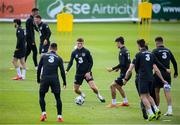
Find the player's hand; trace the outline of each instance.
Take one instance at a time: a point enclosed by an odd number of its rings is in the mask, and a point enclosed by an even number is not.
[[[114,70],[111,68],[106,68],[108,72],[112,72]]]
[[[166,72],[170,74],[171,73],[170,69],[166,69]]]
[[[115,72],[117,72],[121,69],[117,68],[119,69],[115,69]]]
[[[178,77],[178,73],[174,73],[174,78],[177,78]]]
[[[63,88],[66,89],[66,85],[63,84]]]
[[[43,45],[47,45],[48,41],[45,39],[43,43]]]
[[[90,79],[91,77],[90,71],[89,73],[88,71],[85,75],[86,79]]]
[[[35,45],[35,42],[32,42],[32,45]]]
[[[65,71],[65,75],[69,74],[68,73],[68,71]]]
[[[165,84],[163,85],[168,84],[168,82],[164,80],[162,82]]]
[[[15,51],[16,51],[20,50],[16,48]]]
[[[126,85],[127,82],[124,78],[123,81],[123,85]]]

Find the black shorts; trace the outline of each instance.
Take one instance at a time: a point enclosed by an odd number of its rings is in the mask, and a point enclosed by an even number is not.
[[[125,77],[126,73],[121,73],[119,77],[115,80],[115,83],[121,86],[123,86],[123,80]],[[128,77],[128,80],[131,78],[132,74],[131,72],[129,79]]]
[[[81,85],[82,85],[84,78],[86,81],[87,82],[94,80],[92,74],[92,72],[90,73],[91,77],[90,79],[86,79],[85,74],[80,75],[78,74],[75,75],[75,79],[74,84]]]
[[[23,58],[24,56],[25,58],[25,50],[23,51],[16,51],[14,52],[14,56],[12,57],[19,59]]]
[[[60,89],[61,91],[60,87],[60,83],[58,78],[43,78],[42,80],[41,78],[40,87],[39,91],[43,93],[44,93],[48,92],[49,88],[50,86],[51,88],[52,93],[60,93]]]
[[[148,94],[152,93],[153,87],[153,81],[151,81],[139,80],[138,83],[139,94]]]
[[[163,88],[164,84],[159,77],[155,74],[154,73],[154,78],[153,83],[154,81],[155,88]],[[165,72],[161,72],[162,75],[165,80],[171,85],[171,77],[169,73]]]
[[[43,53],[47,53],[49,48],[49,44],[50,46],[49,42],[47,45],[40,44],[39,48],[39,52],[40,54]]]

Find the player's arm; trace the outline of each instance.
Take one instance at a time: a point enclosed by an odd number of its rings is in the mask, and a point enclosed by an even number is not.
[[[162,69],[167,72],[170,73],[170,69],[168,69],[161,63],[160,62],[156,57],[153,53],[154,59],[155,57],[154,62],[158,68],[159,67],[161,69]]]
[[[24,36],[24,32],[20,30],[17,30],[17,40],[16,51],[20,50],[20,47],[23,41]]]
[[[153,68],[158,77],[159,77],[164,84],[167,84],[167,81],[165,81],[160,71],[156,65],[157,64],[153,64]]]
[[[63,61],[60,57],[59,59],[60,61],[59,62],[59,66],[61,74],[61,76],[63,80],[63,85],[65,89],[67,84],[66,81],[66,77],[64,68]]]
[[[171,61],[173,65],[174,71],[174,77],[175,79],[178,75],[178,72],[177,63],[175,59],[173,54],[170,52],[171,57],[170,58]]]
[[[37,74],[37,83],[40,83],[40,79],[41,71],[43,64],[43,56],[42,56],[38,65]]]
[[[48,44],[48,40],[49,40],[51,35],[51,31],[48,25],[46,24],[44,24],[44,29],[46,32],[46,37],[43,44],[46,45]]]
[[[75,57],[74,55],[75,55],[73,51],[71,55],[70,62],[68,64],[66,71],[66,73],[69,71],[73,64],[73,61]]]
[[[123,84],[125,85],[129,79],[132,73],[133,68],[134,70],[135,65],[132,63],[131,63],[127,71],[124,79],[124,83]]]
[[[88,80],[91,76],[90,74],[93,64],[93,60],[91,55],[89,51],[88,50],[87,55],[88,65],[89,65],[87,73],[86,72],[85,76]]]

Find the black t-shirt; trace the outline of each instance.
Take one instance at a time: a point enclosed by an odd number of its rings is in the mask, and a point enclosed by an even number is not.
[[[49,42],[50,37],[51,35],[51,31],[49,27],[46,23],[41,22],[38,26],[40,33],[40,40],[42,45],[45,39]]]
[[[138,53],[137,53],[134,60],[133,61],[134,66],[135,64],[135,69],[138,74],[140,80],[151,81],[153,80],[153,64],[157,63],[156,62],[155,56],[149,51],[145,50],[147,49],[143,49]]]
[[[66,79],[65,72],[63,64],[63,62],[62,58],[58,56],[55,52],[51,51],[52,52],[47,53],[41,57],[38,67],[37,74],[37,79],[40,79],[41,70],[43,67],[43,70],[41,78],[57,78],[58,76],[58,67],[60,68],[61,76],[63,80],[64,84],[66,84]]]
[[[131,62],[130,58],[130,54],[126,47],[125,46],[121,48],[120,47],[119,57],[118,55],[119,63],[117,66],[113,67],[113,71],[114,70],[118,68],[122,69],[121,70],[121,73],[126,73],[126,72],[128,69]]]
[[[72,52],[70,61],[69,63],[66,71],[69,71],[71,67],[73,65],[73,61],[75,58],[76,62],[76,74],[81,75],[82,75],[88,72],[92,72],[91,71],[93,64],[93,60],[89,50],[83,47],[84,48],[79,49],[81,50],[77,49],[76,49]]]
[[[27,42],[35,42],[35,35],[34,28],[37,32],[38,30],[38,29],[35,24],[34,21],[34,19],[32,15],[26,20],[26,36]]]
[[[177,64],[175,59],[173,55],[170,50],[164,47],[165,46],[161,46],[153,50],[153,53],[159,62],[162,64],[168,69],[170,68],[170,61],[171,61],[174,67],[175,73],[179,72],[177,70]],[[158,67],[162,72],[162,68],[158,66]]]
[[[18,49],[18,51],[25,51],[25,35],[24,30],[20,27],[18,27],[16,31],[17,42],[16,45],[16,49]]]

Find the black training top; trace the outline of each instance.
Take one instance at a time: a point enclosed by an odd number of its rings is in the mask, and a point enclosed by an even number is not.
[[[16,31],[16,35],[17,39],[16,48],[18,51],[25,51],[25,35],[24,30],[20,27],[18,27]]]
[[[76,62],[76,74],[80,75],[84,74],[88,72],[92,72],[91,71],[93,64],[93,60],[89,50],[83,47],[84,48],[79,49],[81,50],[77,49],[76,49],[72,52],[70,61],[66,70],[67,71],[69,71],[71,67],[73,65],[73,61],[75,58]]]
[[[38,26],[40,33],[40,41],[42,45],[45,39],[49,42],[49,40],[51,35],[51,31],[49,27],[46,23],[41,22]]]
[[[58,67],[60,68],[61,76],[63,80],[64,85],[66,85],[66,79],[65,72],[63,64],[63,62],[62,58],[58,56],[55,52],[52,51],[42,56],[39,63],[37,73],[37,78],[40,82],[40,78],[41,70],[43,67],[42,77],[41,75],[42,80],[44,78],[57,78],[58,76]]]

